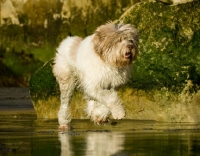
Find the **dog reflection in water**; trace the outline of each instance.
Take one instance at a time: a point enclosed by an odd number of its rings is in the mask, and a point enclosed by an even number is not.
[[[60,97],[61,105],[58,114],[58,118],[60,129],[67,129],[71,119],[68,107],[69,103],[74,91],[75,87],[79,87],[84,93],[87,104],[86,113],[95,123],[99,124],[107,122],[108,116],[111,114],[114,119],[121,119],[125,117],[125,111],[122,105],[122,103],[117,94],[116,89],[127,82],[130,76],[133,61],[136,57],[138,53],[138,45],[139,35],[137,30],[129,24],[117,24],[110,22],[97,28],[94,34],[83,39],[79,37],[69,37],[62,41],[60,45],[57,49],[57,52],[54,61],[53,72],[59,85],[61,94]]]
[[[76,153],[81,153],[82,155],[99,156],[108,156],[117,154],[121,151],[122,151],[124,146],[124,142],[125,136],[122,134],[117,133],[93,132],[89,132],[82,136],[83,135],[77,136],[71,136],[67,133],[64,133],[60,132],[59,135],[59,139],[61,143],[61,156],[73,156],[76,150]],[[76,142],[76,146],[78,147],[73,147],[73,142]],[[85,145],[84,147],[82,146],[77,145],[77,141],[78,143],[79,141],[80,145]],[[80,142],[81,139],[84,142]],[[82,137],[82,139],[79,138]]]

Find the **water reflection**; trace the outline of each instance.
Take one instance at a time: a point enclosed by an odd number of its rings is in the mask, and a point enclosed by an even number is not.
[[[58,135],[61,145],[61,152],[60,156],[73,156],[72,148],[71,147],[69,135],[67,133],[59,132]]]
[[[126,121],[119,122],[116,126],[112,127],[107,126],[101,129],[98,126],[99,130],[94,130],[94,126],[89,122],[80,120],[74,122],[75,127],[75,131],[65,132],[59,132],[58,136],[61,146],[61,156],[74,156],[79,155],[84,156],[119,156],[142,155],[157,155],[168,156],[197,155],[200,153],[200,124],[178,123],[161,123],[157,122],[135,121]],[[109,130],[105,129],[108,128]]]
[[[78,136],[72,136],[67,133],[59,132],[58,134],[61,145],[61,156],[71,156],[78,155],[97,156],[107,156],[114,155],[121,152],[120,151],[124,149],[124,138],[125,140],[124,134],[120,133],[102,132],[90,132],[83,136],[82,135]]]
[[[121,150],[123,149],[124,143],[124,136],[123,134],[113,133],[108,134],[108,133],[91,133],[87,135],[86,142],[87,144],[86,155],[103,156],[108,155],[112,155],[117,153]]]

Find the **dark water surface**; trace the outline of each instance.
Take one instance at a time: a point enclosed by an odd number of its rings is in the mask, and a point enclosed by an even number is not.
[[[31,104],[27,90],[16,92],[13,91],[12,94],[22,93],[17,96],[12,95],[13,98],[9,98],[10,91],[6,94],[0,88],[0,156],[19,156],[23,155],[27,156],[31,155],[40,156],[85,156],[144,156],[177,156],[200,155],[200,124],[196,123],[166,123],[151,121],[125,120],[108,122],[105,126],[96,126],[88,120],[72,120],[70,131],[59,131],[57,122],[56,120],[46,121],[48,120],[37,119],[35,112],[31,106]],[[19,103],[24,100],[27,102]]]

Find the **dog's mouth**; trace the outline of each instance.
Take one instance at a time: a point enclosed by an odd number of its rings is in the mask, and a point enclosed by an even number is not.
[[[124,58],[127,59],[131,59],[132,57],[132,53],[130,52],[126,52]]]

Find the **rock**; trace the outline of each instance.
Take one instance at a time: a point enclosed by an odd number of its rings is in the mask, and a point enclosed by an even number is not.
[[[175,5],[171,5],[158,1],[149,0],[141,2],[133,6],[122,15],[119,20],[123,20],[125,23],[129,23],[136,26],[140,33],[140,43],[139,45],[140,55],[136,61],[135,60],[131,81],[127,86],[119,90],[119,93],[125,106],[127,119],[151,120],[173,122],[200,122],[200,102],[199,104],[200,96],[199,86],[200,84],[200,41],[200,2],[196,1]],[[30,81],[30,91],[35,110],[40,118],[56,118],[59,105],[59,89],[51,70],[52,60],[50,60],[33,75]],[[74,97],[71,104],[72,108],[71,113],[74,118],[86,118],[84,111],[85,102],[82,97],[81,93],[77,92]]]
[[[140,35],[140,55],[134,65],[131,87],[139,89],[142,95],[143,96],[132,95],[139,99],[138,106],[132,110],[137,110],[140,105],[141,109],[138,114],[142,113],[143,118],[149,118],[161,121],[167,121],[184,122],[199,121],[200,119],[198,114],[199,106],[195,99],[199,99],[200,71],[200,24],[200,1],[195,1],[177,5],[167,5],[162,2],[150,1],[144,1],[133,6],[122,15],[120,19],[126,23],[130,23],[139,29]],[[140,116],[135,114],[135,118]]]
[[[147,89],[167,87],[168,88],[174,88],[174,90],[181,90],[185,87],[185,82],[189,77],[196,85],[200,85],[200,52],[199,54],[200,46],[200,18],[199,20],[200,12],[200,2],[198,1],[176,5],[165,5],[164,3],[152,1],[146,2],[147,1],[140,3],[133,6],[126,12],[122,16],[119,20],[123,20],[126,23],[130,23],[135,26],[139,30],[140,34],[140,42],[139,44],[140,56],[134,65],[133,74],[133,83],[136,88],[143,88]]]

